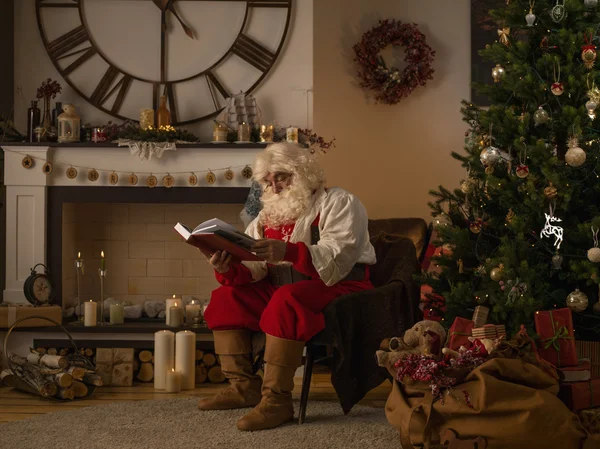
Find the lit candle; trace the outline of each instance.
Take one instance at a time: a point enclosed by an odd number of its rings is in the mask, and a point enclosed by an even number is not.
[[[101,251],[101,270],[105,270],[105,264],[104,253],[105,252]]]
[[[243,142],[249,142],[250,140],[250,125],[245,122],[241,123],[243,124],[239,124],[238,129],[238,141]]]
[[[166,330],[155,332],[154,355],[154,389],[165,389],[167,372],[171,371],[174,366],[174,347],[175,341],[173,332]]]
[[[175,303],[169,310],[169,321],[166,322],[167,326],[175,327],[179,327],[183,325],[184,313],[184,309],[177,304],[179,303]]]
[[[167,371],[166,376],[166,384],[165,389],[167,393],[177,393],[181,391],[181,383],[182,377],[180,372],[175,370],[176,369],[171,369],[171,371]]]
[[[172,295],[172,298],[170,298],[166,299],[165,318],[165,323],[169,326],[170,310],[172,306],[180,301],[181,300],[175,296],[177,295]]]
[[[196,335],[193,331],[183,331],[177,332],[175,336],[175,369],[181,373],[181,385],[183,390],[195,389],[195,375]]]
[[[97,303],[91,300],[85,303],[84,310],[84,326],[96,326],[97,322]]]
[[[191,326],[193,323],[193,318],[199,315],[201,308],[200,304],[196,304],[194,299],[192,300],[190,304],[186,305],[185,309],[186,311],[186,326]]]

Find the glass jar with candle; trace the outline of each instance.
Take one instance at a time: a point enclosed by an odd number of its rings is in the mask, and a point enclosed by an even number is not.
[[[80,130],[81,126],[80,122],[80,118],[77,114],[74,106],[70,104],[66,104],[62,106],[64,112],[58,116],[58,142],[62,143],[65,142],[80,142]]]
[[[124,303],[118,300],[110,305],[110,324],[115,325],[124,324]]]
[[[219,122],[215,121],[213,127],[213,143],[226,143],[227,141],[228,130],[227,126]]]
[[[154,109],[144,108],[140,110],[140,128],[145,130],[149,128],[154,126]]]
[[[273,142],[274,132],[274,126],[272,125],[261,125],[260,140],[261,142],[266,143],[271,143]]]
[[[248,123],[244,122],[238,125],[238,143],[250,143],[250,126]]]

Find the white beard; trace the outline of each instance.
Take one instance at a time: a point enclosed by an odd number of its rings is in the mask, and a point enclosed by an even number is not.
[[[288,225],[294,223],[308,208],[312,199],[312,192],[301,185],[295,185],[293,184],[277,194],[270,188],[264,191],[261,198],[263,208],[260,214],[260,219],[261,223],[273,229],[277,229],[284,225]]]

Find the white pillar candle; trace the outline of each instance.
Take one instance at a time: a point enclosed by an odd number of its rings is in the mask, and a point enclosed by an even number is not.
[[[172,370],[174,367],[174,345],[175,341],[173,332],[166,330],[155,332],[154,355],[154,389],[165,389],[167,372]]]
[[[167,393],[176,393],[181,391],[181,385],[182,377],[180,372],[175,370],[176,369],[172,369],[166,373],[165,389]]]
[[[97,303],[91,300],[89,302],[85,302],[84,309],[84,326],[96,326],[97,322]]]
[[[176,341],[175,347],[176,351],[175,360],[175,370],[181,373],[182,381],[182,390],[195,389],[195,357],[196,335],[193,331],[184,330],[176,333],[175,337]]]
[[[199,314],[201,310],[201,306],[200,304],[196,304],[194,300],[192,300],[192,302],[185,307],[186,315],[186,326],[191,326],[193,323],[193,319]]]
[[[124,322],[124,305],[120,303],[116,304],[111,304],[110,307],[110,319],[109,323],[112,325],[119,324],[123,324]]]
[[[183,325],[184,313],[184,309],[177,302],[170,308],[169,317],[167,322],[167,326],[176,327],[180,327]]]
[[[169,324],[170,312],[170,308],[177,303],[178,304],[182,304],[182,302],[180,298],[176,297],[176,295],[174,295],[170,298],[166,299],[166,305],[165,314],[166,314],[165,318],[165,322],[168,326]]]

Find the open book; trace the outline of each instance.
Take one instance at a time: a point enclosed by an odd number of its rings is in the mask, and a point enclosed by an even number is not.
[[[209,257],[217,251],[223,250],[232,255],[232,258],[241,261],[260,261],[260,258],[250,251],[251,246],[256,240],[248,235],[235,229],[232,225],[228,224],[217,218],[214,218],[200,224],[193,231],[189,228],[181,223],[177,223],[174,228],[184,239],[187,243],[200,249],[203,253]]]

